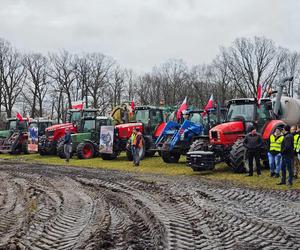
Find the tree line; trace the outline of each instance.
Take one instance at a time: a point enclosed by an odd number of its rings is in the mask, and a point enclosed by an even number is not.
[[[10,42],[0,38],[0,113],[2,117],[12,117],[16,108],[20,113],[34,118],[45,116],[61,119],[67,107],[71,107],[72,101],[83,100],[86,106],[99,109],[103,115],[108,113],[111,109],[125,101],[135,100],[136,104],[145,105],[179,105],[187,95],[189,104],[202,108],[212,94],[219,103],[224,104],[226,100],[237,97],[256,97],[258,84],[263,83],[263,91],[267,92],[270,88],[275,89],[278,78],[294,75],[294,81],[286,88],[289,95],[300,93],[299,74],[300,70],[299,53],[277,46],[272,40],[262,37],[254,37],[252,38],[238,38],[228,47],[220,47],[220,53],[208,64],[201,64],[188,66],[183,60],[171,59],[160,65],[153,67],[152,72],[140,73],[122,67],[112,58],[101,53],[88,53],[76,54],[63,50],[45,55],[33,52],[24,54],[14,48]]]

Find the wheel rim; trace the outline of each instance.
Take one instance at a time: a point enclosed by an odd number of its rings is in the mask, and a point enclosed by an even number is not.
[[[85,144],[87,145],[84,145],[83,150],[83,154],[84,158],[88,158],[92,157],[92,152],[93,154],[92,149],[89,144]]]

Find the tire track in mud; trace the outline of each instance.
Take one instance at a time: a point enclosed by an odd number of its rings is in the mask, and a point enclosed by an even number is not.
[[[83,170],[71,168],[56,168],[45,166],[38,168],[31,166],[20,168],[13,166],[3,169],[0,164],[0,216],[5,219],[0,221],[0,248],[6,249],[13,244],[21,249],[300,249],[300,192],[296,190],[286,192],[247,189],[209,181],[186,177],[178,178],[144,175],[140,180],[138,176],[110,171]]]

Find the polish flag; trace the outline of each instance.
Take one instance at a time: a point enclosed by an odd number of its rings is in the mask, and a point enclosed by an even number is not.
[[[22,115],[18,112],[16,113],[16,117],[19,121],[23,121],[23,119]]]
[[[134,98],[131,103],[131,107],[133,111],[135,109],[135,105]]]
[[[78,101],[72,102],[71,109],[78,109],[82,110],[84,105],[83,106],[83,101],[82,100]]]
[[[208,110],[213,108],[214,101],[213,98],[213,94],[212,94],[207,104],[204,109],[204,112],[202,114],[203,117],[206,115]]]
[[[187,98],[186,96],[183,102],[177,112],[176,117],[178,120],[181,118],[181,115],[183,111],[187,109]]]
[[[257,90],[257,99],[258,107],[260,107],[262,95],[262,84],[259,84]]]

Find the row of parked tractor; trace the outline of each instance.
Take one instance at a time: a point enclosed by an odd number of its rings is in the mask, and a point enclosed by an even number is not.
[[[50,120],[44,119],[29,119],[21,121],[13,118],[7,120],[7,129],[0,132],[0,153],[27,153],[28,127],[37,125],[39,133],[38,151],[40,155],[57,155],[64,159],[64,136],[67,129],[71,133],[72,141],[72,155],[76,155],[80,159],[84,159],[101,156],[103,160],[115,160],[122,152],[126,152],[128,160],[132,160],[132,154],[128,142],[134,128],[138,128],[142,132],[144,142],[140,157],[153,157],[157,151],[165,163],[177,163],[182,155],[186,155],[187,165],[197,171],[214,169],[216,163],[225,162],[236,172],[245,172],[245,149],[243,145],[243,138],[247,132],[247,127],[253,124],[262,135],[263,139],[267,141],[271,133],[278,127],[282,127],[286,124],[295,124],[300,122],[300,104],[298,99],[283,95],[283,91],[287,82],[292,81],[292,78],[285,78],[278,83],[278,90],[273,92],[274,98],[263,98],[258,101],[256,98],[241,98],[228,101],[226,108],[217,107],[207,110],[193,109],[186,111],[186,116],[179,119],[175,118],[178,107],[137,106],[132,110],[129,103],[116,107],[109,116],[100,116],[97,109],[72,109],[68,110],[65,123],[55,124]],[[99,150],[99,141],[102,126],[113,126],[113,135],[112,152],[104,153]],[[266,152],[262,152],[262,158],[267,165]]]

